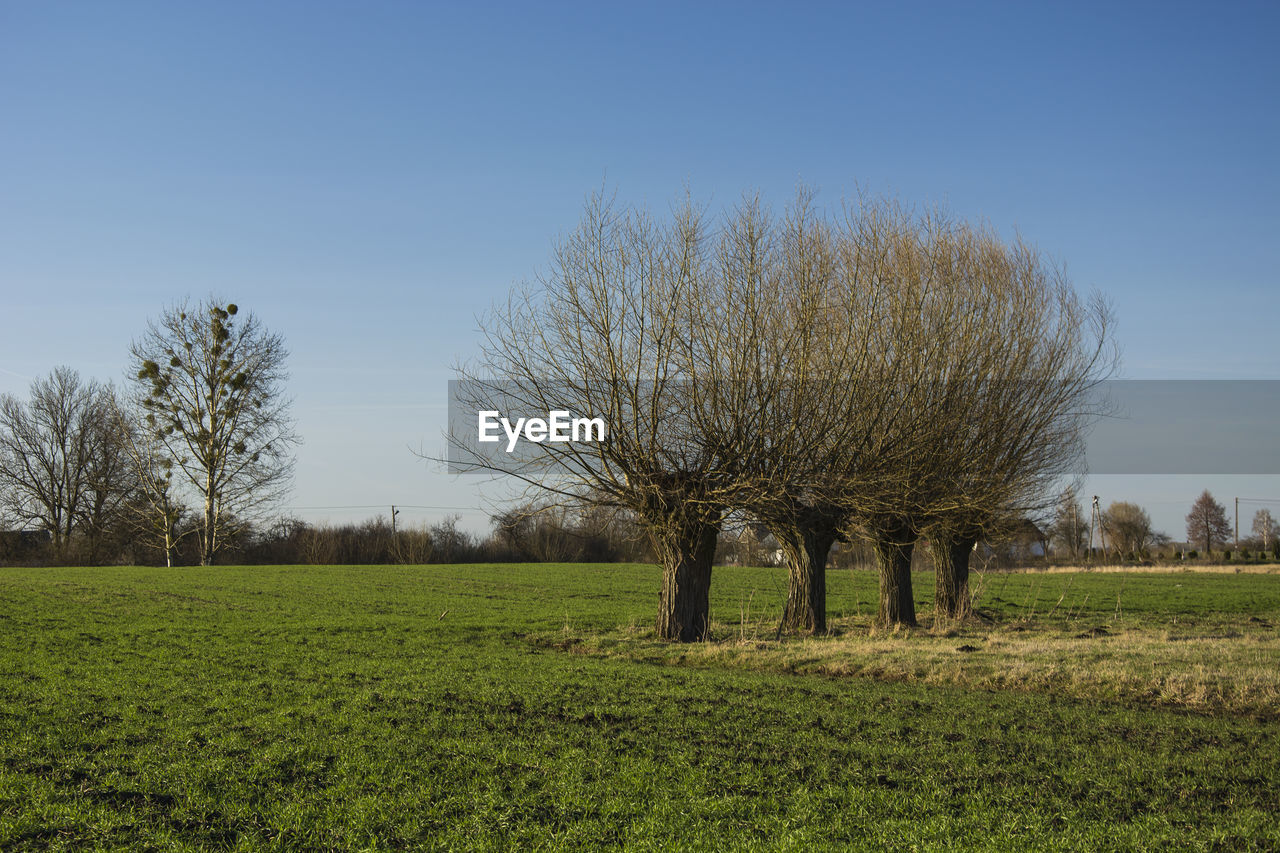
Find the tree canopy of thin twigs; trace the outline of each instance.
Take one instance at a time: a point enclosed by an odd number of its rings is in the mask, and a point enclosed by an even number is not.
[[[114,406],[114,390],[93,380],[85,382],[73,368],[57,367],[49,376],[33,381],[26,402],[12,395],[0,395],[0,514],[21,527],[32,527],[49,532],[55,552],[64,557],[67,545],[77,536],[86,544],[89,562],[96,562],[96,547],[134,489],[119,450],[119,435],[109,414]]]

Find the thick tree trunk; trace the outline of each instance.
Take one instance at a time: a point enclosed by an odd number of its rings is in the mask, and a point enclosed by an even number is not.
[[[789,570],[789,590],[779,632],[822,633],[826,631],[826,594],[825,567],[831,547],[836,538],[836,531],[828,526],[807,527],[780,527],[772,531],[782,550]]]
[[[719,529],[719,523],[688,524],[683,529],[654,534],[655,544],[663,558],[663,576],[657,623],[658,634],[663,639],[682,642],[692,642],[706,640],[709,626],[709,595],[712,567]]]
[[[877,624],[884,627],[901,625],[913,626],[917,624],[912,586],[911,567],[915,536],[906,523],[894,523],[875,530],[874,549],[876,553],[880,582]]]
[[[938,616],[953,619],[964,619],[971,615],[971,598],[968,584],[970,559],[976,538],[957,535],[942,534],[931,540],[931,550],[935,567],[935,611]]]

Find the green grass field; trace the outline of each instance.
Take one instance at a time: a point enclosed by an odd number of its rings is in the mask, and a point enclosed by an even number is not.
[[[779,569],[716,569],[713,599],[717,641],[695,647],[658,645],[647,630],[656,606],[658,570],[645,566],[515,566],[0,569],[0,849],[771,849],[1280,849],[1280,726],[1270,674],[1279,670],[1280,574],[1075,574],[990,576],[981,580],[979,624],[884,635],[870,631],[874,576],[833,573],[829,603],[838,637],[776,641],[772,632],[786,583]],[[915,579],[924,611],[930,577]]]

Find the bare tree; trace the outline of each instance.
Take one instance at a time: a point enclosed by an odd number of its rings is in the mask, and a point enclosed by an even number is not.
[[[924,445],[936,449],[935,463],[927,472],[933,481],[923,510],[935,563],[935,609],[940,615],[961,619],[969,613],[968,560],[977,541],[1003,520],[1023,519],[1042,514],[1052,507],[1052,486],[1080,468],[1083,456],[1083,436],[1090,422],[1106,409],[1097,392],[1101,382],[1113,372],[1117,356],[1110,332],[1111,311],[1100,297],[1082,301],[1060,270],[1046,263],[1038,250],[1019,240],[1007,245],[992,232],[959,225],[929,235],[930,263],[942,309],[930,312],[947,355],[931,370],[926,407],[933,428]]]
[[[111,390],[94,381],[84,382],[75,370],[59,366],[47,377],[33,381],[26,403],[8,394],[0,396],[0,497],[5,513],[22,526],[33,526],[49,532],[54,548],[61,556],[77,531],[92,535],[104,529],[109,517],[124,498],[127,487],[119,477],[118,445],[110,422]]]
[[[1078,560],[1087,538],[1088,526],[1088,519],[1081,508],[1075,486],[1068,486],[1060,495],[1054,510],[1049,532],[1051,543],[1070,556],[1074,560]]]
[[[492,522],[499,542],[522,558],[539,562],[558,562],[611,559],[614,551],[612,539],[613,515],[607,508],[589,504],[574,506],[561,501],[535,501],[512,507],[494,516]]]
[[[1263,550],[1269,550],[1272,542],[1276,538],[1277,530],[1277,523],[1270,510],[1265,508],[1257,511],[1252,521],[1252,533],[1261,540]]]
[[[456,561],[474,546],[470,534],[458,529],[458,524],[461,519],[460,515],[454,513],[446,516],[434,524],[426,531],[429,537],[430,547],[427,557],[432,558],[439,562],[448,563]]]
[[[97,564],[103,559],[107,546],[121,550],[131,537],[130,506],[138,500],[142,484],[128,456],[128,434],[113,414],[119,407],[117,395],[112,385],[102,387],[95,409],[96,421],[86,474],[86,490],[79,507],[77,525],[85,540],[84,556],[90,564]]]
[[[481,322],[485,340],[478,364],[459,369],[468,409],[565,410],[606,421],[608,438],[594,443],[534,443],[524,457],[486,456],[454,438],[453,455],[469,457],[468,467],[510,474],[549,494],[576,504],[586,501],[626,511],[645,530],[663,568],[656,630],[662,638],[684,641],[702,640],[708,633],[711,571],[719,527],[745,482],[759,482],[752,467],[761,463],[763,435],[750,428],[751,419],[767,409],[778,379],[753,371],[780,358],[763,359],[759,350],[791,345],[759,334],[785,306],[776,299],[777,263],[764,213],[750,198],[725,218],[713,239],[704,214],[687,201],[667,223],[598,195],[589,200],[580,227],[557,245],[549,272],[516,291]]]
[[[495,532],[503,544],[524,558],[539,562],[563,562],[576,560],[581,551],[581,544],[572,528],[569,509],[561,502],[530,502],[509,509],[493,517]]]
[[[190,514],[189,508],[180,498],[173,479],[175,467],[156,431],[143,426],[145,415],[132,411],[118,401],[112,412],[115,429],[123,451],[121,455],[131,468],[135,486],[133,497],[126,508],[132,528],[146,543],[155,543],[163,551],[166,567],[172,567],[182,539],[198,531],[197,527],[183,526],[183,522]]]
[[[254,513],[277,500],[289,486],[293,463],[292,449],[298,442],[283,392],[286,352],[282,338],[265,330],[252,314],[240,318],[237,307],[211,298],[191,308],[185,303],[166,310],[131,347],[137,405],[144,412],[142,426],[178,475],[180,486],[191,491],[200,509],[201,564],[210,565],[220,548],[250,521]]]
[[[789,306],[766,336],[795,342],[784,356],[786,384],[770,409],[752,423],[765,437],[765,464],[757,468],[758,481],[740,494],[746,511],[766,524],[778,542],[789,571],[789,590],[780,630],[814,632],[825,631],[825,566],[834,541],[845,541],[854,518],[876,532],[899,521],[909,482],[914,436],[919,418],[908,406],[913,363],[907,354],[913,347],[893,310],[902,297],[893,273],[902,245],[896,242],[905,213],[886,202],[869,203],[835,221],[817,214],[811,193],[802,190],[780,228],[781,264],[778,298]],[[902,581],[898,559],[910,553],[882,550],[882,621],[896,621],[898,598],[888,593]]]
[[[1111,503],[1103,516],[1103,523],[1113,544],[1122,555],[1129,554],[1140,556],[1144,555],[1149,545],[1155,543],[1155,534],[1151,527],[1150,515],[1143,508],[1133,503],[1119,501]]]
[[[1227,518],[1225,508],[1215,500],[1209,491],[1205,490],[1196,500],[1186,518],[1188,542],[1192,544],[1202,543],[1205,555],[1210,556],[1214,545],[1224,545],[1232,537],[1232,527]]]
[[[758,412],[748,427],[764,440],[757,446],[767,464],[757,465],[754,482],[741,484],[736,505],[764,524],[777,541],[789,574],[788,595],[779,630],[815,633],[826,631],[826,597],[825,566],[833,543],[841,538],[851,512],[848,497],[858,454],[860,422],[850,417],[860,400],[859,368],[864,350],[850,331],[850,312],[838,299],[837,280],[845,272],[836,231],[814,208],[812,193],[803,189],[770,238],[776,252],[775,297],[787,310],[769,316],[773,324],[742,344],[759,361],[743,369],[744,376],[779,376],[784,385],[769,395],[773,404]],[[766,345],[774,341],[787,341],[785,348]]]

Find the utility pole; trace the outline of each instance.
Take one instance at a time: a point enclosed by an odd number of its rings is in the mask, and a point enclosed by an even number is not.
[[[1090,564],[1092,563],[1093,557],[1095,523],[1100,527],[1099,509],[1099,497],[1095,495],[1092,499],[1090,528],[1089,533],[1088,551]]]
[[[391,545],[394,558],[397,562],[404,562],[399,551],[399,547],[396,524],[396,517],[399,512],[394,505],[391,505],[391,520],[392,534]]]
[[[1094,495],[1092,502],[1092,508],[1090,528],[1090,553],[1092,557],[1094,531],[1096,527],[1099,543],[1099,549],[1105,561],[1107,550],[1105,535],[1105,527],[1100,505],[1099,496]]]
[[[1234,548],[1238,556],[1239,546],[1239,497],[1235,497],[1235,539]]]
[[[1073,493],[1072,498],[1072,511],[1071,548],[1073,559],[1078,560],[1078,504]]]

